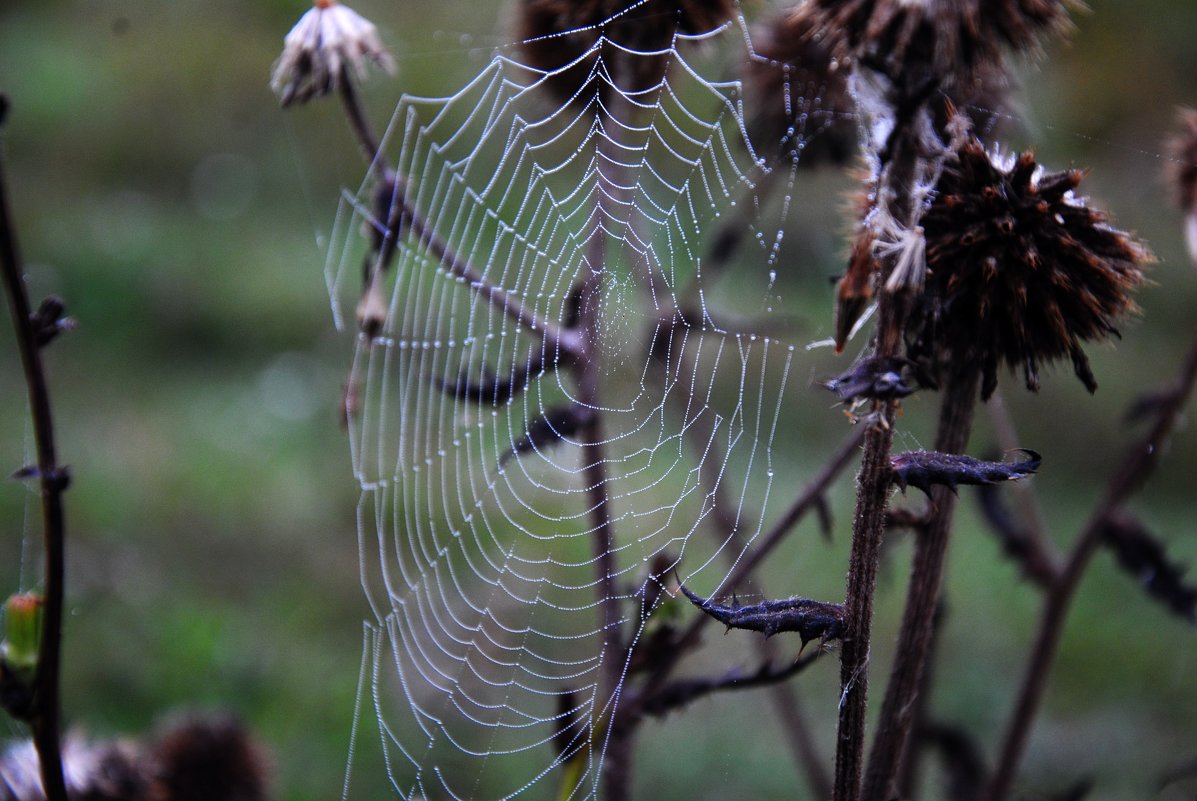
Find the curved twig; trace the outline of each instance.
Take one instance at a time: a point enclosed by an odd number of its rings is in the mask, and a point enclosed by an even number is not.
[[[62,495],[69,482],[68,472],[57,463],[50,397],[40,350],[40,337],[35,325],[27,293],[8,205],[4,177],[0,171],[0,268],[9,302],[28,393],[37,455],[37,470],[42,501],[45,559],[43,626],[35,683],[35,711],[31,721],[34,742],[41,764],[42,781],[48,801],[66,801],[59,736],[60,704],[59,682],[62,632],[65,530]],[[0,108],[8,102],[0,95]]]

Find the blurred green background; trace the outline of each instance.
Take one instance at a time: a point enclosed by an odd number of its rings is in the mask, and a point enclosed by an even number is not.
[[[359,159],[332,103],[282,113],[268,87],[269,70],[287,30],[306,8],[302,2],[218,0],[8,0],[0,6],[0,88],[13,103],[0,143],[33,297],[60,293],[80,328],[48,351],[62,457],[72,468],[65,708],[68,721],[95,736],[142,733],[166,712],[181,708],[235,710],[272,746],[281,799],[325,799],[340,796],[359,669],[363,604],[358,579],[354,514],[357,492],[336,410],[353,338],[334,331],[322,268],[341,187],[361,180]],[[1091,166],[1086,192],[1151,243],[1160,260],[1140,298],[1144,311],[1115,346],[1089,348],[1102,389],[1093,399],[1062,368],[1033,399],[1005,382],[1025,442],[1048,456],[1037,486],[1056,542],[1069,542],[1132,436],[1120,414],[1138,393],[1164,381],[1196,332],[1197,277],[1186,259],[1160,170],[1176,104],[1197,104],[1197,5],[1188,0],[1092,0],[1069,44],[1053,45],[1043,65],[1025,70],[1015,106],[1024,123],[1007,129],[1012,147],[1033,145],[1051,167]],[[1197,754],[1197,653],[1193,629],[1156,606],[1102,553],[1082,587],[1023,776],[1032,799],[1093,775],[1096,798],[1193,798],[1193,781],[1155,794],[1158,775]],[[1039,601],[976,523],[968,497],[948,579],[951,609],[934,706],[945,717],[962,721],[991,747],[1002,725]],[[643,731],[638,780],[658,798],[792,798],[796,778],[772,718],[739,696],[709,700]],[[381,123],[401,92],[448,95],[486,62],[492,47],[509,42],[506,4],[463,0],[398,3],[366,0],[354,6],[377,23],[401,66],[398,80],[372,80],[366,97]],[[830,331],[831,288],[825,277],[837,273],[841,176],[801,177],[793,225],[815,236],[822,267],[784,280],[784,293],[815,339]],[[1156,478],[1132,505],[1182,561],[1197,562],[1197,443],[1192,430],[1180,430]],[[771,587],[790,587],[798,563],[802,593],[832,599],[841,593],[851,488],[842,481],[834,497],[840,525],[832,546],[815,545],[807,527],[767,573]],[[36,584],[37,500],[26,486],[0,483],[0,593]],[[16,355],[6,328],[0,351],[0,474],[30,460],[30,436]],[[908,548],[896,547],[882,578],[875,665],[883,665],[900,610]],[[830,755],[837,679],[830,661],[799,683]],[[384,798],[389,784],[372,748],[355,760],[353,798]],[[813,470],[840,432],[832,411],[800,433]],[[903,448],[928,442],[933,401],[914,400],[903,421]],[[840,366],[819,355],[802,378],[834,374]],[[741,732],[750,728],[763,736],[746,751]],[[983,424],[973,446],[993,444]],[[5,720],[0,734],[20,735],[20,726]]]

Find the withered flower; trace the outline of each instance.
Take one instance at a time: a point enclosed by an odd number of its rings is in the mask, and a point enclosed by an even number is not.
[[[285,37],[283,51],[273,68],[271,81],[272,89],[280,96],[281,106],[286,107],[296,102],[301,103],[324,96],[338,89],[349,79],[348,72],[351,67],[360,79],[365,79],[368,62],[372,62],[389,73],[395,73],[395,61],[383,45],[373,24],[349,8],[332,0],[316,0],[313,8],[308,11]]]
[[[1178,112],[1178,126],[1180,130],[1168,143],[1169,167],[1169,180],[1175,191],[1178,204],[1185,216],[1185,235],[1190,257],[1197,267],[1197,110],[1184,108]]]
[[[517,32],[526,65],[548,74],[544,86],[559,101],[575,98],[584,104],[596,94],[605,95],[610,89],[604,80],[594,75],[595,59],[600,55],[620,90],[626,92],[641,92],[649,89],[662,79],[668,63],[668,52],[677,34],[691,35],[705,33],[715,29],[731,17],[734,7],[731,0],[522,0],[518,11]]]
[[[753,30],[754,55],[746,62],[744,75],[750,134],[760,142],[779,142],[784,156],[799,156],[799,166],[846,163],[856,151],[858,135],[855,113],[856,107],[847,87],[847,71],[834,56],[835,48],[810,14],[803,13],[804,5],[776,15]]]
[[[1070,0],[809,0],[812,9],[822,15],[828,28],[841,32],[850,52],[891,77],[903,75],[934,79],[943,86],[975,81],[980,71],[1000,64],[1004,49],[1015,51],[1034,50],[1045,36],[1062,31],[1069,24],[1068,7],[1076,4]]]
[[[1105,213],[1089,206],[1073,193],[1085,174],[1080,170],[1044,173],[1030,152],[1006,159],[990,152],[970,136],[947,158],[932,204],[920,221],[925,231],[927,268],[925,292],[908,325],[909,356],[934,365],[975,365],[983,372],[982,397],[988,399],[995,387],[999,361],[1023,370],[1028,389],[1037,390],[1039,365],[1068,356],[1085,388],[1094,392],[1096,384],[1080,342],[1100,341],[1117,334],[1114,320],[1136,309],[1130,293],[1145,281],[1141,267],[1153,258],[1146,247],[1129,234],[1113,227]]]

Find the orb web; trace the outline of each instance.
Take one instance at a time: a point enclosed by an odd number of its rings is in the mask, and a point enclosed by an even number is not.
[[[352,463],[362,493],[358,510],[361,580],[373,616],[365,624],[356,747],[380,746],[397,796],[411,798],[596,797],[608,734],[605,725],[618,710],[623,677],[653,610],[654,589],[674,578],[713,593],[761,532],[761,513],[775,487],[777,426],[800,349],[773,328],[737,318],[734,324],[710,298],[735,298],[740,278],[714,253],[729,231],[741,239],[754,289],[775,282],[783,219],[764,218],[761,182],[787,175],[791,181],[804,136],[818,130],[787,132],[762,155],[748,137],[740,82],[722,79],[733,59],[755,58],[741,17],[697,37],[677,34],[665,50],[637,51],[602,36],[568,69],[588,71],[569,100],[555,101],[550,85],[560,74],[521,64],[519,46],[502,48],[459,92],[441,98],[403,96],[384,135],[389,167],[400,177],[388,210],[402,203],[416,219],[401,227],[393,261],[382,278],[389,307],[381,331],[373,340],[359,336],[351,375],[355,412],[349,418]],[[385,229],[368,180],[356,193],[345,192],[326,271],[338,321],[357,299],[364,248],[359,233]],[[631,86],[621,76],[638,59],[654,59],[666,66],[649,86]]]

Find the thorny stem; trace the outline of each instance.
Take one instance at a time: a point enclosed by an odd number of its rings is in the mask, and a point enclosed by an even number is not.
[[[59,682],[63,612],[65,528],[62,495],[68,483],[67,472],[57,464],[51,406],[47,381],[33,322],[8,204],[3,173],[0,171],[0,267],[9,301],[28,392],[37,454],[37,463],[43,514],[45,563],[43,625],[34,689],[36,710],[31,722],[34,744],[39,756],[43,789],[48,801],[67,801],[60,746],[60,695]],[[0,124],[6,99],[0,94]]]
[[[888,458],[893,434],[892,423],[894,415],[892,404],[886,403],[876,412],[882,417],[868,427],[864,442],[864,454],[858,480],[858,491],[845,602],[845,633],[841,646],[841,686],[835,770],[834,801],[854,801],[858,798],[864,739],[873,594],[889,490],[890,467]]]
[[[1100,544],[1103,530],[1129,496],[1138,489],[1155,467],[1162,447],[1178,421],[1197,380],[1197,340],[1188,352],[1177,379],[1158,410],[1155,424],[1143,439],[1129,452],[1111,481],[1106,494],[1080,534],[1059,577],[1048,592],[1031,656],[1028,662],[1010,721],[1007,725],[999,758],[988,791],[981,797],[986,801],[1004,801],[1013,783],[1019,763],[1028,743],[1031,726],[1043,696],[1062,634],[1067,614],[1083,573]]]
[[[872,607],[880,545],[884,533],[891,478],[889,461],[896,401],[875,401],[857,482],[858,490],[845,599],[845,632],[841,648],[841,687],[833,801],[857,801],[860,795],[866,719]],[[931,128],[924,98],[910,98],[906,104],[896,104],[904,112],[895,116],[894,127],[879,156],[878,211],[899,230],[914,232],[921,212],[915,197],[916,182],[926,179],[931,163],[920,134]],[[889,359],[900,354],[912,287],[902,285],[892,288],[887,285],[900,260],[898,253],[883,258],[877,285],[883,287],[878,304],[875,356]]]
[[[932,639],[956,497],[948,487],[936,486],[931,495],[931,512],[926,526],[916,539],[907,598],[890,678],[883,703],[862,792],[864,799],[888,799],[896,792],[895,781],[906,751],[917,706],[916,702]],[[969,437],[981,374],[972,365],[954,372],[947,382],[941,408],[934,450],[952,454],[963,453]]]

